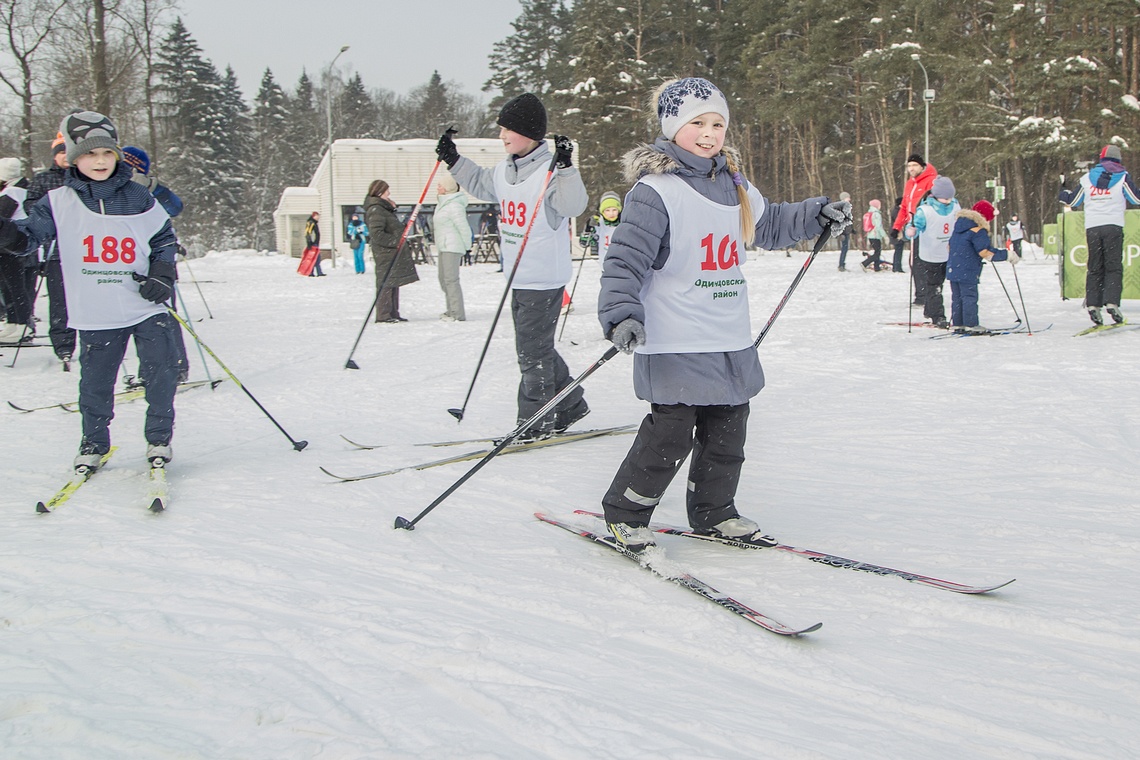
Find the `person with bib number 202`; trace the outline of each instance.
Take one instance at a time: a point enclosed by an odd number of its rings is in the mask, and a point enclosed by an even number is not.
[[[148,460],[170,461],[174,418],[174,398],[177,379],[176,322],[165,305],[172,298],[178,242],[167,213],[146,187],[132,181],[132,168],[123,161],[116,128],[106,116],[91,110],[66,115],[61,125],[69,165],[63,185],[51,191],[30,209],[27,220],[0,223],[0,249],[8,255],[30,255],[46,240],[55,237],[63,275],[69,327],[78,330],[81,368],[79,399],[83,435],[74,467],[95,470],[110,449],[115,381],[130,338],[134,337],[141,372],[147,377],[145,434]]]
[[[698,77],[665,82],[654,95],[652,106],[662,132],[653,145],[643,145],[626,154],[623,161],[631,185],[603,267],[598,313],[603,332],[619,350],[634,354],[633,378],[635,394],[652,405],[602,501],[609,530],[628,550],[637,552],[654,543],[649,520],[662,495],[691,452],[686,501],[689,525],[697,531],[766,546],[776,543],[752,520],[741,516],[734,501],[744,459],[749,400],[763,388],[764,377],[752,335],[747,285],[740,268],[749,244],[776,251],[821,234],[825,227],[835,237],[851,226],[851,203],[816,196],[797,203],[771,203],[738,172],[738,154],[724,144],[730,116],[726,97],[713,84]]]

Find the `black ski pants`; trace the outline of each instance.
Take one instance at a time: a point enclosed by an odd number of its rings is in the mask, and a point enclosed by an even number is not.
[[[79,399],[84,441],[94,444],[102,452],[108,451],[111,443],[109,425],[114,416],[114,390],[120,366],[124,358],[128,341],[133,335],[140,364],[140,375],[146,378],[145,395],[148,406],[144,430],[147,442],[153,444],[168,444],[172,438],[174,419],[174,398],[178,375],[176,337],[177,321],[166,312],[154,315],[134,326],[107,330],[79,330],[81,373],[79,387]]]
[[[518,391],[517,424],[521,424],[530,418],[572,381],[567,365],[555,348],[555,335],[563,298],[564,287],[550,290],[512,290],[511,310],[515,331],[516,352],[521,375]],[[583,388],[579,385],[551,411],[530,428],[537,432],[551,432],[563,426],[561,420],[580,419],[587,411]]]
[[[1114,225],[1104,225],[1085,229],[1088,254],[1086,277],[1086,306],[1090,308],[1103,306],[1107,304],[1120,305],[1123,282],[1123,227]]]
[[[695,529],[705,529],[738,515],[734,500],[744,459],[744,451],[750,407],[747,403],[740,405],[697,406],[653,404],[602,502],[607,521],[640,524],[648,523],[664,492],[691,452],[686,498],[688,522]]]
[[[916,292],[922,292],[924,303],[924,317],[936,322],[945,319],[945,306],[943,294],[943,287],[946,275],[946,262],[940,263],[929,262],[916,257],[912,264],[912,268],[916,282]],[[921,289],[917,284],[921,282]]]

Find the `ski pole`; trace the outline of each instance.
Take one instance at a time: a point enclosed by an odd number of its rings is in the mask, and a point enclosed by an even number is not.
[[[185,265],[193,283],[194,283],[206,309],[210,319],[214,319],[214,315],[212,313],[198,282],[189,265],[188,258],[184,252],[182,254],[182,263]],[[183,299],[183,306],[185,309],[185,303]],[[180,252],[185,250],[180,247]]]
[[[1022,312],[1024,316],[1026,326],[1028,331],[1028,335],[1032,336],[1032,330],[1029,321],[1022,292],[1020,286],[1019,279],[1017,273],[1017,266],[1011,263],[1011,267],[1013,271],[1016,286],[1022,306]]]
[[[827,225],[820,234],[809,256],[795,277],[766,324],[753,344],[753,348],[758,347],[769,331],[802,278],[818,254],[826,243],[830,236],[830,225]]]
[[[268,411],[209,347],[200,338],[188,322],[181,316],[166,302],[161,303],[168,311],[194,339],[218,364],[238,387],[248,396],[268,418],[285,436],[292,444],[296,451],[302,451],[309,443],[304,440],[298,441],[292,438],[289,434]],[[147,278],[140,274],[136,273],[132,276],[136,281],[145,282]]]
[[[527,420],[501,441],[465,474],[411,520],[398,515],[394,524],[394,529],[414,530],[416,524],[475,474],[480,469],[503,450],[519,435],[557,406],[568,394],[576,388],[589,376],[618,353],[618,348],[611,346],[601,357]]]
[[[908,300],[908,334],[912,332],[913,328],[913,308],[916,289],[914,267],[915,258],[912,244],[911,255],[909,265],[910,275],[909,279]]]
[[[571,288],[570,297],[570,303],[572,304],[578,282],[583,269],[587,252],[589,248],[589,243],[583,250],[578,270]],[[565,329],[570,311],[568,307],[566,313],[563,317],[562,325],[559,332],[557,340],[560,342]]]
[[[1005,285],[1003,280],[996,266],[993,266],[993,270],[998,279],[1001,286],[1006,295],[1011,307],[1013,310],[1017,324],[1021,324],[1022,320],[1013,302],[1009,292]]]
[[[525,231],[513,266],[509,274],[506,286],[497,309],[464,401],[461,408],[451,408],[447,411],[461,423],[472,392],[490,343],[521,260],[530,233],[536,221],[539,217],[546,191],[554,172],[557,159],[557,153],[552,157],[537,200],[531,214],[531,219]]]
[[[205,358],[201,344],[196,343],[199,352],[203,367],[210,385],[211,390],[216,389],[216,384],[213,380],[210,372],[208,368],[208,363]],[[177,299],[181,304],[183,310],[186,314],[187,320],[192,320],[192,318],[176,281],[174,287],[175,294]]]
[[[10,369],[14,367],[18,358],[24,339],[28,335],[29,325],[26,323],[16,346],[12,361],[8,366]],[[35,302],[38,298],[42,284],[47,277],[43,275],[36,275],[38,276],[35,292],[32,298],[31,305],[29,312],[29,319],[31,319],[31,309],[34,309]],[[34,326],[33,328],[33,337],[34,335]]]
[[[374,298],[364,320],[345,364],[345,368],[356,370],[361,368],[352,358],[377,305],[381,294],[390,277],[399,256],[402,251],[410,230],[414,225],[427,193],[442,161],[437,160],[434,165],[421,194],[406,223],[402,234],[397,245],[396,251],[378,287]],[[446,131],[447,134],[457,134],[457,130],[450,126]]]

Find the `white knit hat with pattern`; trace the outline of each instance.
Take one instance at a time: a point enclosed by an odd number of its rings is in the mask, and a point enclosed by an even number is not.
[[[679,130],[692,119],[705,113],[715,113],[723,117],[727,130],[729,118],[729,109],[725,96],[717,87],[707,80],[699,77],[691,77],[666,82],[657,94],[657,113],[663,135],[669,140],[673,140]]]

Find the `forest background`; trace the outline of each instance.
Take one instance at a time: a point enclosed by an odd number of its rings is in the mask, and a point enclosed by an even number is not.
[[[580,166],[593,201],[606,190],[625,191],[619,156],[637,143],[652,141],[658,130],[646,119],[646,98],[663,79],[691,75],[708,77],[728,95],[732,109],[729,142],[742,153],[745,174],[774,202],[850,191],[859,215],[872,197],[889,207],[903,186],[905,157],[917,151],[953,180],[964,203],[992,195],[987,179],[1006,187],[1003,215],[1019,213],[1033,235],[1057,213],[1058,175],[1079,172],[1111,141],[1123,147],[1126,166],[1140,133],[1140,1],[1081,2],[786,0],[523,0],[511,34],[494,45],[483,94],[467,93],[442,70],[405,95],[366,85],[361,76],[330,67],[283,86],[267,67],[252,100],[242,93],[231,68],[220,69],[205,55],[181,19],[177,0],[0,0],[0,154],[20,156],[29,172],[44,167],[62,115],[77,106],[109,113],[125,137],[149,151],[158,176],[188,202],[178,224],[180,237],[191,249],[274,248],[272,213],[285,186],[306,185],[332,138],[433,138],[452,124],[466,137],[496,137],[495,115],[504,99],[526,90],[538,94],[548,106],[550,129],[578,140]]]

